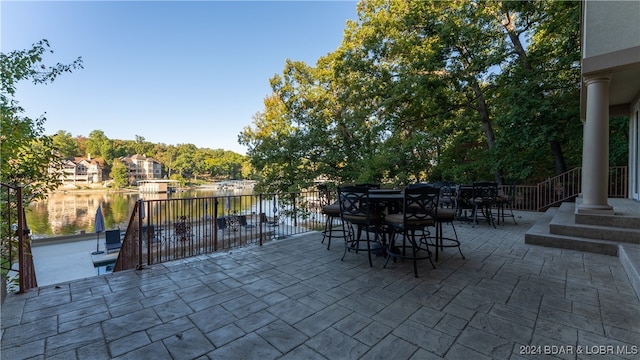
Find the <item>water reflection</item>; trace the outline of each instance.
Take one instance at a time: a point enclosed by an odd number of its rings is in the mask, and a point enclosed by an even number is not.
[[[126,229],[134,204],[142,196],[137,192],[76,192],[70,191],[65,193],[61,192],[50,194],[46,200],[30,204],[27,214],[27,223],[34,238],[38,238],[64,235],[77,234],[82,232],[93,233],[95,211],[100,204],[104,215],[106,229]],[[164,193],[158,194],[145,193],[142,197],[146,200],[161,200],[171,198],[186,198],[195,197],[251,195],[251,189],[243,192],[224,192],[213,190],[190,190],[183,192],[168,194]]]

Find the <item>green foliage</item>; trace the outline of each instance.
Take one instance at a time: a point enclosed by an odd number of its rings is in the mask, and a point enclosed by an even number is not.
[[[178,180],[180,182],[180,186],[184,186],[186,184],[186,180],[184,178],[181,174],[174,174],[169,178],[172,180]]]
[[[104,144],[109,143],[109,139],[102,130],[93,130],[89,135],[87,140],[86,149],[87,153],[94,157],[99,156],[104,156],[103,152],[102,152]]]
[[[45,84],[54,80],[58,75],[83,67],[80,57],[70,65],[57,64],[51,67],[44,66],[42,56],[49,51],[49,43],[43,39],[28,50],[19,50],[0,54],[1,89],[0,94],[1,133],[0,138],[0,180],[4,183],[24,187],[25,205],[36,199],[42,198],[59,184],[56,174],[48,171],[49,167],[55,170],[61,169],[61,162],[57,155],[57,151],[52,138],[44,135],[44,123],[47,119],[43,116],[35,119],[22,116],[24,110],[14,98],[16,91],[16,85],[19,81],[27,80],[37,84]]]
[[[629,139],[629,118],[625,116],[621,117],[614,117],[610,119],[610,133],[609,137],[610,141],[610,147],[609,160],[610,166],[627,166],[629,159],[628,143]]]
[[[117,189],[123,188],[127,186],[129,182],[129,170],[125,164],[121,160],[115,159],[111,168],[111,171],[109,175],[113,180],[113,187]]]
[[[340,48],[318,60],[315,67],[288,60],[282,73],[271,79],[272,94],[265,100],[265,109],[254,118],[253,126],[244,129],[239,141],[249,147],[251,163],[261,177],[258,188],[284,190],[308,184],[317,177],[343,182],[379,182],[400,185],[416,181],[446,180],[464,182],[507,178],[521,182],[532,181],[580,164],[582,140],[579,117],[579,2],[540,1],[534,2],[508,1],[503,2],[364,0],[357,4],[358,20],[348,22]]]
[[[44,115],[34,119],[23,116],[24,110],[15,98],[16,92],[16,84],[21,81],[30,81],[36,84],[44,84],[54,81],[58,75],[83,67],[80,57],[70,65],[57,64],[49,67],[43,64],[43,55],[48,52],[49,44],[46,40],[42,40],[27,50],[19,50],[0,54],[0,183],[23,187],[23,204],[25,208],[34,200],[43,198],[60,184],[56,172],[62,169],[62,162],[57,153],[59,152],[53,138],[44,135]],[[13,258],[17,252],[15,239],[3,237],[0,258],[3,275],[7,272],[9,258]],[[2,234],[12,237],[8,219],[17,219],[17,206],[3,207],[0,225],[3,229]],[[7,194],[2,191],[2,204],[8,204]],[[63,150],[73,152],[73,148]]]
[[[78,143],[72,137],[71,133],[61,130],[52,136],[53,145],[58,151],[61,156],[66,157],[73,157],[80,156]]]

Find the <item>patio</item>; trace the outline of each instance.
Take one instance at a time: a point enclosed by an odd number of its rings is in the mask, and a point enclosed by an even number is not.
[[[383,270],[384,258],[376,257],[370,268],[365,254],[349,253],[342,262],[343,247],[337,241],[328,251],[318,231],[227,252],[207,255],[157,265],[138,271],[126,271],[46,286],[21,295],[9,295],[2,308],[2,357],[9,359],[51,358],[70,359],[374,359],[502,359],[539,358],[540,353],[573,360],[588,354],[607,355],[611,358],[637,358],[640,348],[640,304],[617,257],[524,244],[524,235],[541,213],[517,212],[518,226],[509,221],[494,228],[485,224],[477,225],[455,222],[466,260],[454,248],[443,251],[434,271],[428,262],[420,263],[419,278],[414,277],[411,261],[395,263]]]

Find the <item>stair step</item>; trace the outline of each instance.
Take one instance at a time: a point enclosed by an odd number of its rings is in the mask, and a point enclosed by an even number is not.
[[[554,234],[550,233],[548,224],[538,222],[525,233],[525,243],[527,244],[558,248],[588,252],[612,256],[618,256],[618,243],[612,241],[588,239],[577,237]]]
[[[581,251],[613,256],[618,256],[622,265],[637,296],[640,300],[640,243],[614,241],[559,234],[551,232],[552,227],[562,227],[562,221],[570,222],[571,227],[583,227],[592,232],[601,231],[603,227],[608,231],[635,231],[632,229],[618,229],[611,227],[577,224],[566,216],[567,212],[573,213],[572,204],[566,207],[564,203],[560,208],[551,208],[544,213],[538,220],[525,234],[525,243],[527,244]]]
[[[593,224],[583,224],[577,223],[574,208],[574,204],[564,203],[557,211],[555,215],[549,223],[549,230],[552,234],[591,239],[640,244],[640,229],[622,228]],[[596,221],[596,223],[606,223],[606,221]],[[592,218],[602,218],[602,216],[596,216]]]
[[[612,198],[608,201],[610,205],[614,207],[615,215],[598,215],[586,213],[579,213],[575,210],[582,201],[579,197],[576,202],[577,206],[574,207],[575,217],[575,222],[578,224],[593,225],[618,228],[634,229],[640,231],[640,203],[630,199]]]
[[[603,215],[581,214],[575,214],[575,219],[576,223],[580,224],[595,225],[607,227],[627,228],[628,229],[640,230],[640,217],[629,216],[613,215]]]

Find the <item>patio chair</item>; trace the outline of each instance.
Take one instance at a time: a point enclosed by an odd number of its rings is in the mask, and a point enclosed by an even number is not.
[[[338,195],[341,217],[343,225],[343,230],[346,234],[345,226],[352,225],[357,226],[358,230],[356,235],[347,236],[345,239],[345,250],[342,259],[343,261],[348,251],[354,251],[357,253],[361,251],[367,251],[369,264],[372,267],[372,262],[371,253],[383,251],[383,246],[378,240],[378,232],[384,220],[384,215],[376,210],[374,206],[369,202],[368,188],[359,186],[344,186],[338,188]],[[366,235],[366,239],[360,238],[363,230]],[[374,232],[374,237],[372,240],[369,232]],[[351,232],[346,233],[351,235]]]
[[[504,225],[505,217],[511,217],[515,225],[517,224],[513,210],[513,206],[515,199],[516,192],[515,187],[515,183],[510,183],[509,185],[499,190],[496,198],[497,214],[498,225],[501,219]],[[505,209],[509,209],[509,213],[505,213]]]
[[[435,261],[438,261],[439,250],[440,251],[447,247],[457,247],[463,259],[465,259],[460,247],[460,243],[454,223],[456,219],[456,208],[450,205],[455,204],[455,200],[457,191],[456,187],[451,188],[449,183],[445,184],[440,186],[439,190],[438,207],[432,210],[432,217],[434,218],[436,231],[435,236],[430,238],[434,239],[435,253]],[[453,237],[445,237],[443,234],[443,224],[449,224],[453,231]]]
[[[151,243],[156,243],[160,241],[159,237],[157,236],[157,232],[154,225],[150,225],[150,226],[143,225],[142,228],[142,235],[143,241],[148,241]]]
[[[440,181],[435,183],[434,182],[434,186],[440,189],[439,204],[441,208],[450,208],[455,209],[455,203],[457,194],[456,191],[457,188],[455,183],[450,182],[446,181]]]
[[[269,219],[266,214],[267,213],[260,213],[260,223],[262,224],[264,223],[271,226],[278,226],[278,216],[274,216],[273,220],[269,220]]]
[[[357,184],[354,186],[363,187],[369,189],[380,189],[380,184],[376,183],[359,183],[361,184]]]
[[[474,222],[474,227],[476,223],[476,214],[478,207],[477,203],[473,202],[473,187],[470,185],[458,185],[455,190],[456,194],[455,203],[455,216],[458,221]],[[471,214],[467,214],[470,210]]]
[[[331,245],[331,241],[333,237],[345,239],[345,234],[342,226],[337,228],[333,225],[335,220],[339,220],[341,216],[339,203],[337,199],[332,202],[332,194],[329,190],[327,184],[319,184],[317,188],[319,192],[319,200],[322,214],[326,217],[324,228],[322,232],[323,237],[321,243],[324,243],[327,238],[327,250],[329,250]]]
[[[249,225],[247,221],[247,216],[245,215],[238,215],[238,221],[240,226],[243,227],[250,227],[250,223]]]
[[[433,268],[435,269],[432,259],[432,254],[428,247],[426,231],[428,232],[427,228],[436,224],[434,219],[438,211],[438,198],[440,192],[438,188],[421,184],[405,187],[402,213],[396,214],[390,214],[385,217],[385,223],[389,225],[391,229],[391,233],[387,250],[387,258],[385,263],[385,267],[391,258],[409,259],[413,261],[414,276],[418,278],[417,260],[429,260]],[[396,244],[396,234],[402,233],[402,244]]]
[[[491,225],[495,228],[495,224],[492,211],[492,207],[496,204],[496,200],[498,196],[497,182],[491,182],[483,181],[481,182],[473,182],[473,191],[472,200],[477,206],[474,216],[474,223],[477,224],[477,210],[480,210],[487,221]]]
[[[121,245],[120,230],[118,229],[114,230],[107,230],[105,233],[105,247],[108,253],[112,251],[115,251],[120,249],[122,244]]]
[[[219,230],[223,230],[227,228],[227,222],[225,217],[218,217],[217,220],[217,229]]]

